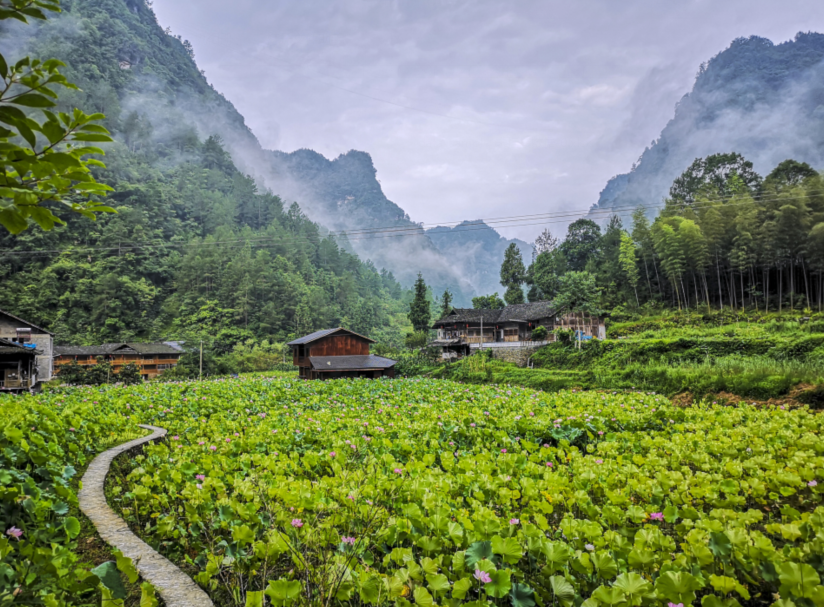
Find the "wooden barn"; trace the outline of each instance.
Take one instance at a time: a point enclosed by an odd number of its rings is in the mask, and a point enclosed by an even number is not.
[[[299,367],[299,377],[303,379],[329,379],[353,377],[378,378],[395,376],[394,366],[396,361],[375,355],[370,353],[370,345],[374,340],[343,328],[334,328],[315,332],[288,343],[292,349],[294,364]]]

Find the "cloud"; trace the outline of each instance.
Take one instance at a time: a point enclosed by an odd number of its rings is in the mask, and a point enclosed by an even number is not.
[[[699,64],[719,52],[738,36],[761,35],[781,42],[801,30],[824,30],[824,4],[800,0],[730,0],[721,4],[702,0],[683,2],[584,0],[572,3],[555,0],[404,0],[278,1],[154,0],[160,23],[193,42],[199,63],[216,87],[237,106],[264,147],[289,151],[307,146],[332,159],[352,148],[370,152],[387,196],[418,221],[434,223],[467,218],[589,208],[611,176],[627,170],[671,117],[676,101],[690,88]],[[545,226],[537,225],[510,229],[504,233],[530,240]]]

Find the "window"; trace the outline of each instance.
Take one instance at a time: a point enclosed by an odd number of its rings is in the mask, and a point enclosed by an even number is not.
[[[305,346],[301,344],[301,345],[298,346],[298,358],[302,360],[305,356]]]

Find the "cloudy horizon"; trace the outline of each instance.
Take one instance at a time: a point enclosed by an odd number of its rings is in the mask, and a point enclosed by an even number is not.
[[[641,0],[618,6],[604,0],[567,3],[527,1],[514,6],[497,0],[466,2],[348,0],[340,2],[262,3],[240,0],[230,5],[212,0],[155,0],[154,9],[162,26],[192,42],[198,64],[215,88],[236,106],[264,148],[288,151],[308,147],[332,159],[352,148],[370,153],[386,196],[416,220],[430,224],[471,219],[567,211],[587,212],[610,177],[627,171],[673,115],[675,104],[691,88],[700,64],[725,49],[737,37],[759,35],[780,44],[800,31],[824,31],[824,7],[808,0],[727,2],[721,7],[699,0],[673,5]],[[544,227],[561,231],[562,224],[530,225],[498,230],[504,235],[532,240]]]

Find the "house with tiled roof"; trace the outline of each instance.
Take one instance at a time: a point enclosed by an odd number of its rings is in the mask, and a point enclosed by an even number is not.
[[[119,372],[122,367],[131,363],[135,364],[140,370],[141,375],[144,380],[152,379],[164,371],[177,365],[179,359],[185,352],[173,342],[166,343],[158,342],[152,343],[124,342],[89,346],[54,346],[54,353],[55,370],[59,377],[60,368],[73,362],[84,367],[95,365],[99,357],[111,364],[114,372]]]
[[[52,378],[53,368],[53,333],[41,327],[8,312],[0,310],[0,391],[16,391],[36,388],[38,383],[48,381]]]
[[[341,327],[317,331],[287,343],[293,351],[293,362],[299,369],[299,377],[303,379],[331,379],[361,377],[366,378],[394,377],[396,361],[370,353],[370,345],[375,340]]]
[[[586,314],[570,312],[557,306],[551,301],[540,301],[507,306],[501,309],[465,309],[455,308],[433,324],[432,328],[438,331],[437,339],[431,342],[430,346],[441,348],[445,359],[459,358],[470,353],[473,348],[504,348],[542,345],[554,341],[556,337],[554,331],[559,328],[571,329],[580,340],[606,339],[606,332],[603,318]],[[539,340],[533,339],[532,334],[537,327],[546,327],[548,336]]]

